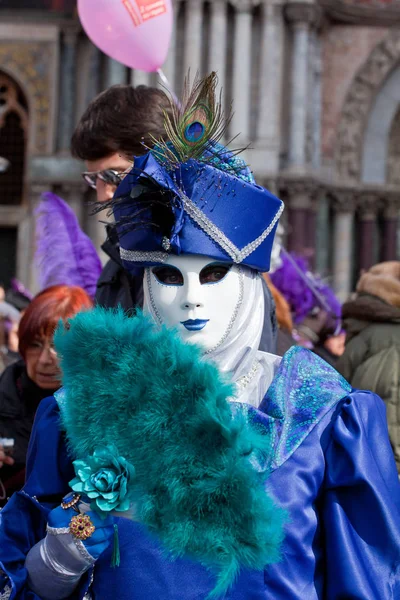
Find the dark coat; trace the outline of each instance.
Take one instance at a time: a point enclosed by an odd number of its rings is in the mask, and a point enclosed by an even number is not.
[[[337,370],[355,387],[370,390],[377,394],[385,401],[390,438],[395,454],[398,469],[400,473],[400,309],[387,303],[379,297],[368,294],[361,294],[353,301],[344,304],[343,309],[344,326],[347,332],[345,352],[337,363]]]
[[[334,354],[327,349],[323,344],[319,343],[315,345],[312,351],[319,356],[329,364],[333,367],[336,368],[339,357]]]
[[[143,270],[139,269],[137,275],[133,276],[124,269],[120,257],[118,240],[113,229],[109,228],[107,241],[102,246],[102,250],[111,258],[104,267],[97,283],[97,288],[95,299],[97,304],[106,308],[113,308],[119,305],[126,311],[130,311],[136,306],[143,306]]]
[[[0,376],[8,366],[16,362],[21,359],[21,357],[19,353],[8,350],[7,347],[2,347],[4,348],[0,348]]]
[[[0,378],[0,437],[10,438],[14,439],[13,457],[16,463],[12,466],[4,465],[0,470],[0,478],[6,488],[8,496],[23,484],[23,480],[27,449],[36,411],[42,399],[52,395],[53,391],[41,389],[28,377],[24,361],[20,360],[6,368]]]

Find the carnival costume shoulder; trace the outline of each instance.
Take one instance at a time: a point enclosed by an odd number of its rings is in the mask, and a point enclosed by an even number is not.
[[[70,330],[58,335],[58,345],[64,360],[65,388],[53,399],[41,403],[30,446],[27,482],[23,492],[14,496],[0,516],[0,561],[10,598],[38,598],[27,588],[24,561],[27,550],[44,536],[48,510],[66,492],[73,475],[71,460],[89,453],[100,442],[123,440],[127,429],[137,444],[133,451],[123,447],[135,467],[142,492],[136,492],[136,521],[118,518],[122,565],[110,568],[111,549],[96,562],[90,589],[95,598],[108,598],[111,592],[120,599],[201,600],[214,590],[218,575],[234,555],[243,567],[226,597],[235,600],[264,600],[272,594],[277,599],[394,598],[399,591],[398,563],[400,531],[398,482],[390,446],[384,443],[385,417],[382,402],[371,393],[354,391],[332,368],[306,350],[295,349],[286,355],[259,410],[227,401],[234,391],[213,366],[202,359],[195,348],[182,343],[171,331],[154,329],[142,316],[133,319],[99,309],[75,319]],[[243,562],[243,544],[261,532],[260,552],[268,546],[272,560],[279,560],[260,571]],[[222,507],[216,507],[218,517],[205,511],[198,539],[193,487],[199,501],[209,501],[213,494],[226,494]],[[215,546],[207,552],[202,540],[229,545],[230,553],[215,560]],[[221,519],[239,528],[244,537],[235,538],[235,532],[221,538]],[[281,556],[277,555],[282,513],[281,506],[287,512]],[[83,598],[92,579],[87,575],[72,598]],[[116,350],[121,358],[118,367],[111,370]],[[268,492],[267,501],[258,494],[265,485]],[[143,490],[145,472],[149,474],[147,488]],[[255,500],[246,508],[239,500]],[[83,350],[76,361],[77,343]],[[216,450],[215,439],[225,442]],[[236,489],[243,495],[232,498]],[[239,487],[247,482],[249,491]],[[170,472],[167,480],[162,470]]]

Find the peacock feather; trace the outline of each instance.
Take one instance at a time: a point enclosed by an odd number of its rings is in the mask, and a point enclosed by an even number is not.
[[[164,142],[154,139],[155,145],[152,151],[155,157],[163,163],[170,163],[171,168],[176,168],[178,164],[186,162],[190,159],[202,159],[205,155],[215,153],[215,146],[224,135],[231,119],[230,114],[226,119],[222,106],[221,91],[217,99],[217,91],[218,79],[216,73],[212,73],[203,79],[196,76],[192,87],[189,76],[185,78],[184,88],[182,101],[179,105],[171,101],[171,116],[164,111],[165,120],[164,125],[168,142]]]
[[[176,223],[182,223],[182,204],[181,197],[185,190],[179,190],[179,184],[181,165],[193,159],[251,184],[255,183],[251,170],[242,158],[238,155],[245,148],[232,150],[220,143],[227,129],[231,119],[231,113],[226,117],[222,108],[221,94],[217,94],[218,79],[216,73],[212,73],[203,79],[196,77],[192,87],[189,76],[185,78],[183,97],[180,103],[172,95],[170,111],[164,111],[165,142],[150,135],[151,143],[147,148],[149,154],[158,164],[149,168],[147,161],[143,162],[143,157],[136,157],[134,167],[121,184],[113,198],[107,203],[98,203],[94,209],[95,213],[106,210],[109,216],[113,213],[120,236],[139,229],[151,228],[169,239],[178,232]],[[135,205],[135,212],[128,210],[127,214],[122,210],[115,208],[133,201]]]

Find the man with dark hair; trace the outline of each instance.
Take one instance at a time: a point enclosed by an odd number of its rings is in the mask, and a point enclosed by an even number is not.
[[[158,89],[142,85],[135,88],[128,85],[115,85],[100,93],[89,105],[82,117],[72,137],[71,150],[74,157],[84,160],[92,167],[98,161],[106,162],[113,165],[112,161],[105,161],[105,157],[124,155],[127,160],[122,166],[126,167],[131,165],[133,155],[141,155],[147,152],[146,146],[153,146],[153,138],[163,138],[165,134],[164,125],[164,111],[170,111],[170,101],[164,92]]]
[[[164,112],[170,110],[170,102],[165,93],[156,88],[141,86],[115,85],[100,94],[91,102],[82,117],[72,137],[71,150],[74,157],[85,161],[88,170],[83,173],[84,180],[96,191],[98,202],[106,202],[111,200],[118,184],[133,166],[133,156],[143,155],[154,143],[154,139],[165,139]],[[123,269],[119,253],[118,243],[113,228],[108,226],[108,240],[103,244],[102,249],[110,258],[103,270],[97,284],[96,303],[106,307],[121,305],[123,309],[129,310],[143,303],[142,273],[138,271],[138,276],[132,276]],[[265,321],[261,340],[260,349],[269,352],[275,352],[277,329],[274,302],[264,281]]]
[[[170,102],[165,93],[158,89],[144,86],[115,85],[98,95],[89,105],[82,117],[72,137],[71,150],[74,157],[85,161],[87,169],[83,174],[84,179],[96,192],[98,202],[106,202],[111,200],[117,186],[127,172],[133,167],[133,157],[145,154],[148,147],[153,145],[154,138],[159,139],[165,137],[164,124],[164,111],[170,111]],[[97,285],[96,303],[108,307],[120,305],[126,310],[143,303],[142,276],[133,277],[124,270],[120,261],[118,245],[112,227],[108,227],[108,240],[103,244],[102,249],[110,258],[103,270]]]

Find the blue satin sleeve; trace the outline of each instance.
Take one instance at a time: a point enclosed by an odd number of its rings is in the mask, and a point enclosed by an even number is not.
[[[64,436],[59,426],[60,415],[58,405],[54,397],[45,398],[40,404],[35,419],[28,448],[26,468],[26,481],[23,489],[26,493],[37,496],[40,500],[43,496],[50,499],[53,497],[57,500],[63,497],[70,489],[67,483],[75,476],[71,460],[68,455]]]
[[[50,509],[54,507],[68,489],[68,482],[72,477],[73,469],[66,448],[63,435],[58,426],[59,414],[56,400],[52,397],[42,401],[37,412],[28,451],[27,464],[27,480],[22,492],[15,493],[0,513],[0,597],[5,585],[11,588],[10,600],[15,598],[25,600],[42,600],[26,585],[27,573],[24,564],[29,550],[46,535],[47,518]],[[70,598],[76,600],[83,598],[89,586],[90,572],[82,578],[79,588]]]
[[[24,589],[27,576],[27,572],[24,566],[26,556],[31,548],[45,536],[47,518],[47,510],[33,499],[21,492],[17,492],[0,512],[0,573],[0,597],[5,584],[12,589],[10,598],[41,599],[29,589]]]
[[[280,436],[282,449],[275,453],[280,459],[274,463],[268,482],[269,491],[289,514],[281,561],[263,572],[242,573],[228,599],[284,600],[398,600],[400,595],[400,487],[392,451],[389,443],[384,403],[372,393],[352,390],[340,397],[316,422],[293,450],[292,435]],[[30,548],[45,535],[48,508],[33,499],[33,495],[63,493],[70,479],[71,466],[59,424],[59,412],[55,399],[48,399],[41,409],[40,420],[35,424],[29,451],[26,488],[24,492],[15,495],[0,514],[0,565],[13,587],[11,598],[34,599],[39,598],[26,587],[25,557]],[[110,569],[110,553],[99,559],[93,584],[94,597],[107,597],[116,590],[117,598],[198,600],[205,597],[211,586],[208,575],[201,566],[184,559],[173,562],[166,559],[159,547],[138,523],[128,522],[120,529],[121,561],[120,569]],[[82,599],[88,584],[88,574],[72,599]],[[258,412],[261,421],[268,427],[274,417]],[[287,414],[286,423],[291,423]]]
[[[325,547],[325,571],[324,600],[364,599],[369,600],[392,600],[400,598],[400,489],[396,467],[388,437],[385,407],[381,399],[370,392],[352,392],[340,406],[333,422],[325,457],[326,462],[324,492],[321,502],[322,541]]]

